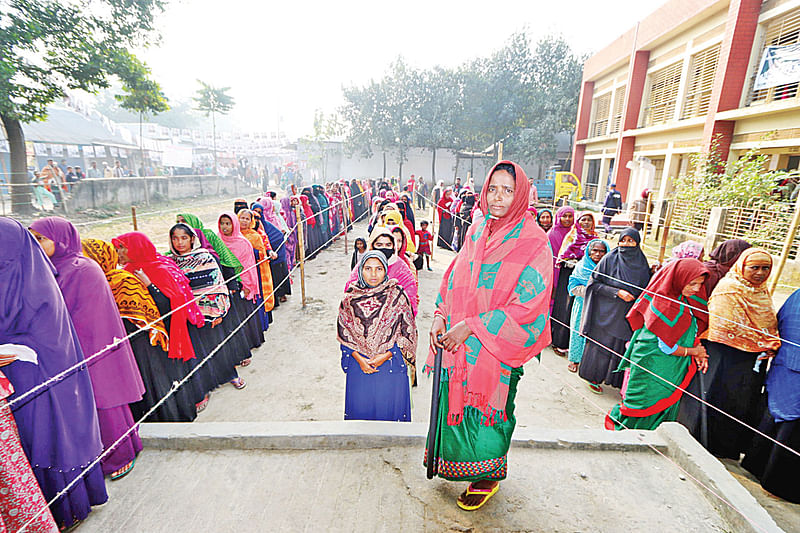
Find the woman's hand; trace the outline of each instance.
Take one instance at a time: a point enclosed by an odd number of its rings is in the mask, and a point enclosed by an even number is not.
[[[12,354],[8,354],[0,353],[0,367],[5,366],[13,362],[17,359],[17,356]]]
[[[450,352],[455,352],[459,346],[463,344],[472,333],[469,327],[466,323],[466,321],[461,321],[450,329],[442,336],[441,343],[446,350]]]
[[[626,302],[632,302],[635,298],[631,293],[625,290],[621,289],[620,288],[617,292],[618,297]]]
[[[211,322],[211,327],[212,329],[218,325],[221,324],[222,320],[223,320],[222,317],[218,317]]]
[[[377,372],[377,369],[370,365],[368,361],[359,353],[354,350],[351,355],[356,361],[359,365],[362,371],[366,374],[371,374]]]
[[[249,299],[250,297],[250,290],[246,287],[243,286],[243,290],[245,297],[245,299]]]
[[[699,345],[691,348],[686,348],[686,355],[693,358],[698,370],[705,374],[708,368],[708,359],[709,357],[703,345]]]
[[[444,319],[439,315],[435,315],[434,318],[429,335],[430,341],[430,345],[435,348],[444,348],[443,344],[442,344],[438,338],[440,335],[444,335],[446,331],[446,323]]]
[[[366,361],[372,367],[376,369],[378,368],[392,357],[392,351],[387,351],[380,354],[376,355]]]
[[[274,251],[270,250],[268,254],[268,256],[270,260],[274,260],[278,258],[278,256]]]
[[[133,272],[133,273],[144,285],[146,287],[150,286],[152,282],[142,269],[138,269]]]

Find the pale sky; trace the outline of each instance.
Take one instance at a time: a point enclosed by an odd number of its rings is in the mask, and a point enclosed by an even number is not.
[[[170,98],[188,98],[196,91],[198,78],[219,86],[230,86],[237,105],[232,114],[245,131],[274,131],[281,116],[281,130],[293,137],[311,132],[315,108],[332,113],[342,102],[341,87],[380,78],[390,63],[401,54],[409,64],[422,68],[437,65],[452,67],[472,58],[487,55],[502,46],[509,34],[526,27],[533,41],[549,33],[561,33],[578,53],[598,51],[662,4],[665,0],[566,0],[546,3],[539,0],[473,1],[407,0],[400,2],[349,0],[332,1],[172,0],[167,11],[158,19],[163,41],[139,53]]]

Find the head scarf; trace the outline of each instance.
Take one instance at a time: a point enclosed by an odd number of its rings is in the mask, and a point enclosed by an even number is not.
[[[568,284],[568,291],[570,292],[575,288],[579,286],[587,286],[592,273],[597,265],[590,257],[590,253],[596,243],[602,243],[608,255],[610,248],[607,242],[601,239],[594,239],[588,242],[584,251],[584,256],[576,265],[573,272],[570,276]]]
[[[225,212],[219,216],[218,221],[219,237],[228,248],[237,258],[241,263],[243,268],[240,274],[243,286],[249,291],[249,299],[254,300],[259,295],[258,275],[255,269],[256,262],[252,246],[248,240],[241,233],[240,224],[237,216],[229,212]],[[224,215],[231,220],[232,226],[232,231],[230,236],[226,236],[219,227],[221,219]]]
[[[255,208],[261,205],[262,215],[265,221],[267,221],[278,228],[282,231],[289,231],[286,222],[280,214],[280,207],[276,211],[275,203],[271,200],[263,204],[254,204],[250,208]]]
[[[709,276],[707,282],[707,290],[710,295],[717,284],[728,272],[743,251],[751,247],[747,241],[740,239],[731,239],[723,242],[712,251],[709,255],[710,259],[704,263],[709,271]]]
[[[196,215],[185,213],[179,213],[178,216],[181,216],[191,228],[203,233],[211,247],[216,253],[222,266],[234,269],[236,273],[241,272],[242,266],[237,257],[233,254],[219,237],[219,236],[210,229],[205,229],[201,220]],[[201,242],[201,246],[205,247],[205,244]]]
[[[562,206],[557,211],[555,217],[553,217],[553,225],[547,234],[553,256],[553,265],[555,266],[557,258],[561,249],[562,244],[565,238],[572,228],[572,226],[568,227],[563,226],[560,221],[563,214],[570,212],[574,214],[574,209],[569,206]]]
[[[237,214],[240,210],[245,209],[248,207],[248,202],[244,199],[239,198],[241,199],[235,199],[234,202],[234,213]]]
[[[30,232],[17,221],[9,217],[0,217],[0,342],[24,345],[35,351],[38,357],[36,365],[23,361],[15,361],[1,369],[16,390],[10,401],[44,383],[84,360],[84,355],[64,300],[55,278],[56,270]],[[25,453],[30,464],[38,466],[37,477],[41,484],[44,471],[68,472],[94,461],[103,451],[90,375],[85,366],[79,366],[77,370],[14,405],[13,415]],[[55,495],[55,487],[44,487],[49,498]]]
[[[384,283],[388,278],[388,263],[383,253],[375,250],[365,251],[357,265],[357,280],[356,285],[361,289],[369,289],[374,287],[367,284],[363,276],[363,268],[367,260],[371,258],[376,258],[380,260],[384,268],[387,272],[385,278],[380,284]]]
[[[757,259],[768,259],[772,263],[772,258],[767,251],[757,248],[747,248],[739,257],[733,267],[717,285],[709,302],[710,322],[707,338],[712,341],[721,343],[746,352],[760,352],[771,349],[776,351],[780,346],[777,327],[777,317],[773,307],[772,300],[766,281],[759,285],[754,285],[744,278],[744,267],[751,261]]]
[[[81,254],[81,243],[78,231],[72,223],[60,217],[48,217],[32,222],[31,228],[55,243],[55,251],[51,259],[58,273],[56,279],[68,309],[85,358],[90,358],[99,352],[103,354],[91,360],[88,365],[97,407],[104,409],[141,400],[144,388],[136,361],[128,340],[124,340],[113,348],[107,349],[116,339],[126,338],[126,332],[109,285],[99,265]]]
[[[689,241],[685,241],[676,246],[672,250],[672,255],[673,259],[688,258],[700,259],[703,254],[704,248],[703,244],[691,240]]]
[[[708,274],[707,270],[697,258],[682,258],[670,262],[658,271],[626,316],[633,330],[637,330],[644,326],[668,346],[675,346],[691,325],[693,316],[696,320],[698,335],[708,328],[708,317],[707,298],[704,285],[698,294],[687,298],[681,292],[694,279]]]
[[[157,253],[156,248],[145,234],[138,232],[130,232],[111,240],[115,247],[124,246],[128,251],[129,263],[123,268],[130,273],[141,269],[151,281],[170,301],[171,310],[174,311],[170,320],[170,340],[168,356],[172,358],[179,358],[185,361],[194,358],[195,354],[188,332],[187,320],[198,327],[204,326],[205,320],[196,302],[187,278],[174,262]]]
[[[554,223],[552,210],[548,209],[542,209],[536,216],[537,222],[543,230],[543,231],[548,232],[552,228]],[[544,213],[549,213],[551,220],[550,226],[546,228],[541,224],[541,218]]]
[[[405,359],[412,364],[415,360],[417,337],[417,329],[409,298],[394,279],[389,279],[387,262],[380,252],[372,251],[365,253],[357,266],[358,274],[358,282],[349,287],[340,305],[337,326],[337,338],[342,345],[370,357],[387,351],[396,346],[400,349]],[[387,270],[385,281],[374,287],[367,286],[363,278],[362,270],[367,260],[372,258],[379,259]]]
[[[596,238],[597,234],[595,230],[595,219],[593,213],[589,211],[585,211],[580,213],[575,219],[575,223],[563,241],[559,253],[559,259],[578,259],[582,257],[586,246],[588,242]],[[585,216],[591,217],[592,223],[592,228],[587,231],[579,224],[579,220]]]
[[[530,184],[522,168],[508,160],[497,164],[511,165],[514,170],[515,184],[514,198],[505,216],[497,218],[488,214],[488,187],[482,187],[480,205],[485,218],[481,223],[472,225],[457,256],[446,272],[440,287],[437,312],[451,325],[465,320],[473,334],[453,353],[445,351],[442,358],[443,371],[449,376],[448,425],[457,425],[470,412],[479,414],[481,423],[489,425],[507,419],[506,407],[511,369],[520,367],[550,343],[549,308],[553,271],[545,234],[527,211]],[[435,354],[431,350],[425,369],[431,371]],[[497,165],[488,172],[486,183],[490,182]]]
[[[157,307],[151,295],[141,281],[135,276],[126,270],[117,268],[118,262],[118,255],[115,248],[109,243],[101,240],[93,239],[82,239],[82,254],[95,261],[103,271],[110,286],[119,311],[122,318],[129,320],[139,328],[148,328],[151,345],[155,346],[159,345],[164,352],[168,351],[168,334]]]

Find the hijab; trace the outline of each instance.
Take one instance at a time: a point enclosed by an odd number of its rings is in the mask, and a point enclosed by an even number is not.
[[[591,278],[591,275],[597,265],[590,257],[590,253],[596,243],[601,243],[605,248],[606,254],[610,252],[610,247],[606,241],[597,238],[588,242],[585,248],[583,257],[576,265],[573,272],[570,276],[568,287],[568,292],[579,286],[586,286]]]
[[[561,249],[562,243],[572,228],[572,226],[568,227],[563,226],[560,221],[563,214],[572,212],[574,216],[574,209],[569,206],[562,206],[557,211],[555,217],[553,217],[553,224],[551,228],[547,233],[548,238],[553,256],[553,264],[555,267],[557,258]]]
[[[31,228],[54,242],[56,250],[50,259],[57,271],[56,279],[69,312],[85,358],[90,358],[98,353],[103,353],[88,363],[96,403],[99,408],[108,408],[139,401],[145,390],[133,352],[127,339],[110,349],[106,347],[127,335],[110,287],[103,272],[97,263],[83,255],[79,233],[72,223],[62,217],[46,217],[32,222]]]
[[[170,340],[168,357],[189,360],[196,356],[188,332],[187,321],[200,328],[205,324],[205,320],[196,302],[187,278],[174,262],[157,253],[156,248],[145,234],[138,232],[124,233],[111,241],[115,247],[125,246],[128,252],[129,263],[123,268],[130,273],[141,269],[151,281],[170,301],[172,313],[170,321]]]
[[[588,242],[596,238],[597,234],[595,230],[595,219],[593,213],[589,211],[582,211],[576,218],[573,226],[563,241],[558,255],[560,259],[578,259],[584,255],[584,251]],[[578,222],[585,216],[589,216],[592,221],[592,226],[590,230],[585,230]]]
[[[367,356],[372,356],[388,351],[397,346],[408,363],[414,364],[415,360],[417,337],[417,329],[409,298],[396,281],[388,277],[388,265],[382,253],[375,251],[368,251],[362,257],[357,267],[359,280],[348,288],[340,305],[337,326],[337,338],[342,345]],[[380,260],[387,272],[384,280],[376,286],[370,287],[363,278],[363,269],[366,261],[373,258]]]
[[[553,226],[554,221],[553,220],[553,215],[552,210],[548,209],[543,209],[536,215],[536,219],[539,226],[544,230],[542,231],[548,232]],[[541,222],[541,218],[544,213],[549,213],[551,220],[549,227],[544,227]]]
[[[126,270],[117,268],[119,262],[117,251],[110,243],[95,239],[82,239],[82,246],[83,255],[95,261],[103,271],[113,294],[121,317],[130,321],[138,328],[147,328],[149,332],[149,338],[152,346],[160,346],[163,351],[168,351],[168,334],[157,306],[141,280]]]
[[[680,338],[690,329],[693,317],[696,321],[698,334],[704,332],[708,326],[708,317],[707,298],[704,284],[698,294],[687,298],[681,293],[688,283],[700,276],[707,276],[708,270],[697,258],[680,258],[669,263],[660,269],[649,283],[645,292],[638,298],[626,317],[633,330],[645,327],[668,346],[675,346]]]
[[[203,234],[210,246],[210,248],[201,240],[200,245],[210,251],[213,250],[219,259],[222,266],[234,269],[237,274],[242,271],[242,265],[238,259],[223,242],[216,233],[209,229],[205,229],[201,220],[196,215],[185,213],[177,214],[184,219],[187,225]]]
[[[701,243],[689,240],[690,241],[685,241],[672,248],[672,255],[673,259],[688,258],[700,259],[703,255],[704,247]]]
[[[443,277],[439,292],[437,313],[446,317],[447,323],[455,324],[465,320],[473,334],[454,352],[443,351],[442,371],[450,375],[447,424],[457,426],[468,414],[467,406],[473,407],[479,416],[479,423],[491,425],[507,419],[506,407],[512,368],[517,368],[538,354],[550,343],[549,306],[553,274],[551,256],[547,253],[547,237],[527,210],[530,185],[522,167],[509,161],[501,161],[488,172],[486,183],[490,182],[499,165],[511,165],[515,182],[514,197],[506,214],[499,219],[488,212],[488,186],[482,187],[480,204],[484,219],[481,223],[471,225],[461,249]],[[433,366],[435,353],[431,349],[425,368],[429,373]]]
[[[707,338],[711,341],[721,343],[746,352],[760,352],[771,349],[776,351],[781,344],[778,338],[777,317],[773,307],[771,295],[767,286],[767,280],[756,286],[744,278],[744,267],[751,261],[767,259],[772,263],[772,256],[766,251],[759,248],[749,248],[742,252],[732,268],[718,283],[709,302],[710,321]]]
[[[237,214],[240,210],[245,209],[249,206],[248,205],[247,200],[239,198],[241,199],[235,199],[234,202],[234,213]]]
[[[241,234],[240,224],[237,216],[229,212],[225,212],[220,215],[218,219],[218,224],[219,236],[222,241],[238,259],[242,265],[243,269],[240,274],[243,285],[249,291],[249,300],[255,300],[259,293],[258,274],[255,270],[255,258],[252,246],[249,240]],[[232,226],[232,230],[231,235],[225,236],[220,227],[220,222],[222,217],[227,217],[231,220]]]
[[[709,260],[704,263],[709,271],[709,276],[706,283],[707,293],[710,295],[719,281],[725,276],[744,250],[752,247],[748,242],[742,239],[731,239],[723,242],[712,251],[709,255]]]

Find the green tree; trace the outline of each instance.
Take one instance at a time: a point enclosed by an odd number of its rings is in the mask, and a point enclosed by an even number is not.
[[[230,87],[217,88],[201,80],[197,80],[201,87],[197,90],[194,99],[196,105],[196,109],[204,113],[206,117],[211,116],[212,120],[212,138],[214,165],[214,173],[219,176],[217,161],[216,136],[216,114],[224,115],[230,112],[235,104],[233,99],[228,93]],[[221,178],[218,182],[217,194],[220,192],[221,184]]]
[[[67,89],[80,89],[93,92],[109,86],[109,78],[130,68],[131,54],[126,50],[144,45],[154,32],[154,19],[164,8],[164,0],[95,0],[90,4],[60,0],[5,0],[0,18],[0,115],[11,149],[11,182],[17,186],[28,183],[25,142],[22,124],[46,119],[48,105],[65,96]],[[30,192],[27,187],[12,187],[12,202],[18,212],[30,212]]]
[[[436,157],[438,149],[448,149],[456,147],[455,126],[455,115],[462,110],[461,89],[454,71],[438,67],[418,73],[418,77],[410,84],[416,95],[418,110],[413,135],[414,145],[428,148],[432,152],[431,171],[431,176],[435,183],[436,177]]]
[[[169,110],[168,99],[164,95],[159,84],[149,78],[150,69],[131,55],[129,62],[129,70],[118,74],[122,81],[123,95],[114,95],[121,108],[138,113],[140,149],[140,163],[144,168],[143,133],[143,126],[144,116],[153,115]]]

